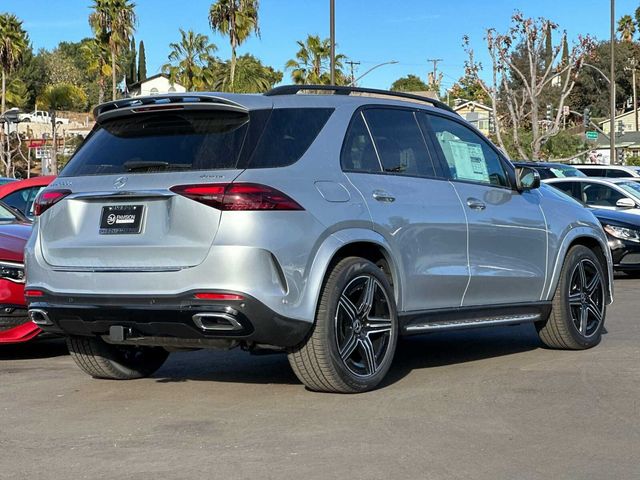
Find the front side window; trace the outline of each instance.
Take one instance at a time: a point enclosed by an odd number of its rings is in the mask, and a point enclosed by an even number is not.
[[[381,163],[386,173],[428,177],[435,177],[435,171],[421,131],[413,111],[397,109],[372,108],[364,111],[364,117],[371,133]]]
[[[615,207],[617,201],[625,197],[626,196],[608,185],[584,183],[582,189],[582,197],[585,204],[592,206]]]
[[[431,128],[434,133],[443,156],[448,166],[452,179],[476,182],[495,186],[508,187],[509,183],[501,161],[496,151],[482,138],[469,128],[453,120],[435,115],[428,115],[430,122]]]

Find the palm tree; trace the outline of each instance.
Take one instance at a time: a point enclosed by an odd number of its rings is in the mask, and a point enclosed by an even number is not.
[[[621,40],[628,42],[632,42],[636,29],[635,23],[630,15],[623,15],[618,22],[618,27],[617,31],[621,34]]]
[[[171,51],[168,57],[170,62],[162,66],[162,71],[169,76],[170,81],[179,83],[185,87],[188,91],[197,90],[201,90],[211,83],[210,73],[208,69],[208,64],[213,61],[213,55],[217,48],[214,44],[210,43],[208,37],[203,34],[197,34],[190,30],[186,32],[180,28],[181,39],[179,43],[170,43]]]
[[[96,38],[80,46],[81,54],[87,62],[89,74],[97,76],[98,90],[98,103],[103,103],[106,89],[106,79],[112,75],[112,68],[109,63],[110,53],[107,45]]]
[[[134,11],[135,5],[129,0],[93,0],[93,7],[94,12],[89,16],[89,22],[99,40],[104,41],[109,47],[111,55],[112,95],[112,99],[116,100],[117,72],[117,58],[120,52],[129,45],[134,31],[137,19]]]
[[[0,66],[2,70],[2,88],[1,92],[2,96],[0,113],[4,113],[6,108],[6,77],[19,66],[24,52],[28,47],[28,38],[26,33],[22,27],[22,21],[12,14],[5,13],[0,16]]]
[[[87,100],[84,91],[78,87],[67,83],[59,83],[57,84],[48,86],[36,102],[40,107],[48,110],[51,119],[52,133],[52,147],[51,164],[49,174],[57,175],[57,126],[56,114],[57,110],[68,109],[84,106]]]
[[[282,72],[277,71],[268,66],[264,66],[258,59],[248,53],[237,58],[237,62],[235,80],[233,91],[239,93],[262,93],[271,89],[274,85],[282,80]],[[230,61],[225,62],[215,62],[210,65],[212,72],[213,81],[212,86],[215,91],[220,91],[227,92],[231,91],[231,87],[229,83],[230,75]]]
[[[259,0],[218,0],[211,5],[209,13],[209,22],[213,31],[218,31],[223,34],[229,36],[231,48],[230,79],[231,91],[235,82],[236,58],[236,49],[240,45],[253,33],[259,36],[260,34],[258,23]]]
[[[322,40],[316,35],[308,35],[306,41],[297,41],[299,48],[295,59],[291,59],[286,63],[285,68],[292,70],[291,75],[295,84],[330,84],[330,70],[331,46],[329,38]],[[347,80],[341,70],[343,66],[342,62],[347,56],[339,54],[335,56],[336,74],[336,85],[346,84]]]

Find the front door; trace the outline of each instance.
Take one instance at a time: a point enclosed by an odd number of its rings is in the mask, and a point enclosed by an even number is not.
[[[470,281],[462,303],[463,306],[473,306],[530,302],[540,300],[546,276],[547,236],[546,222],[540,206],[540,192],[534,191],[519,192],[513,188],[500,155],[483,137],[462,123],[443,116],[428,114],[429,122],[436,149],[449,172],[452,184],[460,196],[467,215],[469,230]]]

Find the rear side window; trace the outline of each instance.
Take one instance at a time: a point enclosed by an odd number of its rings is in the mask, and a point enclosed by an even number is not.
[[[583,202],[583,200],[576,190],[578,190],[577,186],[579,186],[574,182],[559,182],[557,183],[552,183],[551,185],[566,194]]]
[[[292,164],[302,156],[331,115],[332,109],[280,109],[276,110],[259,110],[246,113],[223,111],[193,111],[145,113],[106,121],[91,134],[62,171],[61,176],[101,175],[127,173],[141,173],[165,171],[213,170],[243,168],[279,167]]]
[[[423,176],[434,177],[436,173],[420,129],[413,111],[397,109],[380,109],[376,108],[364,110],[364,116],[371,133],[379,157],[385,172],[416,176]]]
[[[606,171],[606,175],[607,177],[618,178],[623,178],[632,177],[631,173],[624,170],[618,169],[607,169]]]
[[[267,168],[287,166],[293,164],[305,153],[326,123],[334,109],[324,108],[308,108],[306,109],[276,109],[272,112],[266,128],[249,163],[249,168]]]
[[[582,170],[580,170],[588,176],[593,177],[600,177],[605,176],[605,170],[600,168],[586,168]]]
[[[341,155],[341,163],[343,170],[352,172],[375,173],[381,172],[381,167],[379,162],[370,136],[363,119],[362,115],[359,111],[355,116],[351,123],[345,138]]]

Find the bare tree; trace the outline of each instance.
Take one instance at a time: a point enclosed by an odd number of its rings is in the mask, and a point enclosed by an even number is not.
[[[527,158],[528,154],[520,134],[522,130],[531,130],[530,152],[533,159],[540,159],[541,149],[550,138],[558,134],[562,123],[563,107],[575,84],[586,57],[593,49],[594,43],[590,36],[579,36],[576,44],[570,50],[566,59],[561,58],[562,46],[568,37],[566,31],[562,32],[561,41],[549,50],[547,32],[558,30],[558,25],[545,18],[533,19],[524,17],[522,13],[516,11],[512,17],[512,26],[504,35],[491,28],[487,30],[485,39],[492,65],[490,81],[486,82],[479,77],[483,66],[476,61],[467,36],[462,41],[468,57],[465,66],[467,75],[477,80],[490,98],[495,122],[497,142],[505,152],[504,134],[505,128],[510,128],[514,147],[520,158]],[[541,119],[541,108],[545,100],[553,106],[555,113],[551,119]]]

